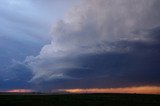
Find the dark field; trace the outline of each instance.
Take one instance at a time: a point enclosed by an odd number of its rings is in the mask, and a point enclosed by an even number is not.
[[[0,106],[160,106],[160,95],[147,95],[129,94],[62,94],[58,95],[37,94],[25,94],[21,95],[11,94],[1,94],[0,97]]]

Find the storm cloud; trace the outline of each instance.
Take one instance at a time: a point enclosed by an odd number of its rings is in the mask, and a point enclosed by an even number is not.
[[[78,5],[72,8],[67,14],[66,18],[57,22],[53,29],[52,36],[52,40],[50,44],[45,45],[37,56],[28,56],[24,62],[32,71],[33,77],[29,81],[29,82],[48,86],[42,86],[45,88],[73,88],[112,87],[116,87],[146,85],[159,85],[160,83],[159,75],[160,63],[159,59],[160,45],[159,43],[160,39],[160,14],[159,16],[160,8],[160,1],[158,0],[99,0],[84,0]]]

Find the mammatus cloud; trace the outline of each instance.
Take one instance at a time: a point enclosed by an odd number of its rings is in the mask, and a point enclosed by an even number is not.
[[[159,55],[157,54],[160,50],[158,47],[160,43],[156,43],[160,40],[155,38],[156,34],[153,34],[153,29],[157,28],[159,31],[158,26],[160,26],[160,17],[159,13],[160,9],[160,0],[93,0],[84,0],[82,3],[76,6],[67,14],[67,18],[63,20],[58,21],[53,30],[52,39],[50,44],[44,46],[41,50],[38,56],[28,56],[25,61],[25,64],[32,69],[33,75],[34,75],[30,82],[42,83],[45,82],[51,82],[57,80],[62,80],[66,79],[68,82],[63,81],[69,86],[71,83],[75,84],[75,87],[92,87],[96,85],[100,87],[128,85],[147,84],[159,83],[159,80],[155,73],[160,73],[156,71],[160,68],[156,62]],[[120,84],[119,80],[124,81],[124,84]],[[63,86],[54,84],[52,87],[58,86],[61,87]],[[141,78],[134,78],[137,74]],[[77,85],[73,82],[79,81]],[[136,63],[140,61],[140,65]],[[148,69],[144,67],[148,65]],[[84,83],[88,83],[92,83],[87,85]],[[153,63],[153,66],[148,64]],[[150,59],[152,60],[148,60],[147,57]]]

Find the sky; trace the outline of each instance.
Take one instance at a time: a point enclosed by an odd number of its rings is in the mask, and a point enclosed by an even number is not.
[[[28,92],[33,91],[50,92],[61,91],[74,93],[75,92],[79,93],[86,92],[103,92],[148,93],[160,94],[160,13],[160,0],[66,0],[2,0],[0,3],[0,78],[0,91],[17,92],[15,91]]]

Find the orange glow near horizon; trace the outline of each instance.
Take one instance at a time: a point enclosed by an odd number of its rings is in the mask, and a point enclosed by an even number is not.
[[[61,89],[58,91],[62,91],[72,93],[130,93],[145,94],[160,94],[160,87],[158,86],[141,86],[137,87],[132,87],[118,88],[96,88],[82,89]]]
[[[33,92],[33,90],[27,89],[11,89],[13,90],[8,90],[4,92],[13,93],[26,93]]]

